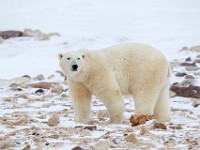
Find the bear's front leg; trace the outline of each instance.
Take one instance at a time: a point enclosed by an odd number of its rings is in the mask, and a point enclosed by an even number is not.
[[[78,83],[68,80],[70,94],[72,99],[73,106],[75,111],[75,121],[79,123],[83,123],[87,124],[89,122],[91,107],[91,94],[89,90],[80,83]]]

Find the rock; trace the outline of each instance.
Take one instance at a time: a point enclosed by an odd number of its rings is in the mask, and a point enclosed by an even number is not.
[[[37,94],[43,94],[44,92],[44,90],[43,89],[39,89],[34,92]]]
[[[136,129],[133,127],[130,127],[126,128],[125,132],[132,132]]]
[[[200,104],[200,99],[193,98],[191,101],[192,101],[192,106],[194,107],[198,107]]]
[[[84,150],[84,149],[78,146],[75,147],[70,150]]]
[[[11,147],[15,146],[15,141],[10,139],[8,140],[6,140],[0,141],[0,149],[9,149]]]
[[[91,136],[91,134],[90,130],[86,129],[82,129],[81,131],[80,129],[79,135],[83,137],[87,136]]]
[[[9,85],[10,88],[11,86],[10,90],[15,91],[22,91],[22,89],[17,86],[19,85],[15,83],[11,83],[13,84]]]
[[[9,80],[11,84],[14,83],[18,85],[23,85],[28,83],[32,81],[31,80],[29,77],[23,76],[25,77],[12,78],[14,79]]]
[[[190,48],[190,52],[191,51],[200,53],[200,46],[194,46]]]
[[[183,87],[188,87],[190,85],[195,85],[196,81],[197,80],[191,79],[186,79],[181,82],[181,83]]]
[[[49,119],[47,123],[49,126],[57,126],[60,122],[60,120],[58,116],[55,115]]]
[[[48,76],[48,79],[51,80],[55,78],[55,75],[52,75]]]
[[[110,146],[110,142],[107,140],[105,141],[101,141],[96,144],[92,147],[92,150],[109,150]]]
[[[85,126],[84,129],[87,129],[91,131],[96,130],[97,130],[97,127],[95,126]]]
[[[155,123],[154,125],[154,129],[158,128],[161,129],[166,130],[168,128],[162,123]]]
[[[29,143],[26,143],[25,147],[21,150],[31,150],[31,147]]]
[[[191,75],[185,75],[185,79],[196,79]]]
[[[127,142],[136,143],[137,141],[137,139],[135,135],[133,134],[129,134],[131,135],[127,135],[125,138],[126,143]]]
[[[64,98],[70,97],[68,95],[63,93],[62,95],[61,93],[61,97]]]
[[[185,62],[190,61],[191,62],[192,61],[191,57],[189,57],[185,59]]]
[[[181,63],[180,66],[192,66],[196,67],[196,63],[194,62],[183,62],[185,63]]]
[[[45,79],[44,75],[40,74],[41,75],[38,75],[33,79],[36,80],[40,81]]]
[[[39,82],[37,83],[30,84],[26,85],[29,86],[33,88],[39,88],[46,89],[50,89],[51,88],[51,84],[47,82]]]
[[[111,141],[115,144],[116,144],[116,145],[121,143],[122,141],[122,139],[120,138],[115,138]]]
[[[140,130],[140,135],[144,135],[148,133],[149,133],[147,129],[143,126],[142,126]]]
[[[183,76],[187,75],[187,73],[179,72],[174,75],[177,77],[185,77]]]
[[[185,46],[183,47],[178,51],[188,51],[189,49],[189,48]]]
[[[176,93],[178,95],[176,96],[189,97],[196,98],[200,98],[200,87],[198,86],[189,85],[188,87],[181,87],[172,85],[170,88],[170,90]]]
[[[20,31],[8,30],[9,31],[4,31],[0,32],[0,37],[2,37],[2,39],[6,39],[18,37],[20,37],[24,34]]]
[[[197,58],[193,61],[196,63],[200,63],[200,58]]]
[[[194,66],[186,66],[185,69],[187,71],[195,71],[199,70],[199,68]]]
[[[59,93],[59,94],[63,92],[64,91],[63,86],[60,86],[56,85],[58,86],[54,86],[51,91],[51,92],[55,93]]]
[[[39,30],[25,29],[23,33],[23,36],[29,37],[33,37],[38,40],[47,40],[52,36],[59,36],[59,34],[54,32],[46,34],[47,33],[43,33]]]

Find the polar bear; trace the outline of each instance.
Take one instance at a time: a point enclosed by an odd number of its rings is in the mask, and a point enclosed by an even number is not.
[[[80,123],[88,123],[90,117],[91,105],[91,96],[94,95],[102,101],[107,108],[110,118],[109,123],[121,123],[123,120],[123,114],[124,108],[123,95],[132,95],[135,106],[135,114],[138,115],[144,114],[145,115],[153,115],[160,121],[169,121],[171,117],[170,114],[169,86],[170,82],[170,66],[163,54],[154,48],[144,44],[138,43],[125,43],[98,50],[93,50],[81,49],[77,51],[66,52],[58,55],[60,61],[60,65],[64,73],[67,77],[70,93],[75,111],[75,120]]]

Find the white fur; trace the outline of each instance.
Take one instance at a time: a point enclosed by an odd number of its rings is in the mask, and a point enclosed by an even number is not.
[[[155,115],[159,121],[166,121],[170,120],[170,108],[169,93],[170,71],[169,64],[165,57],[157,50],[147,45],[136,43],[125,43],[96,51],[84,50],[79,50],[75,52],[68,52],[64,54],[59,54],[60,62],[61,67],[68,80],[70,93],[73,101],[73,106],[75,110],[77,122],[88,123],[90,115],[91,96],[94,95],[98,97],[106,106],[110,116],[110,123],[120,123],[123,119],[124,104],[122,95],[132,95],[135,103],[135,114],[139,115],[142,114],[150,115],[155,114]],[[70,70],[72,63],[76,63],[78,66],[78,71],[72,71]],[[66,59],[70,57],[70,61]]]

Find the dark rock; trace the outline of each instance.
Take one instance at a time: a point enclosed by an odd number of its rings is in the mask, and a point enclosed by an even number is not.
[[[167,129],[166,125],[165,125],[162,123],[155,123],[154,125],[154,129],[156,129],[157,128],[166,130]]]
[[[44,93],[44,90],[42,89],[38,89],[38,90],[34,92],[36,93]]]
[[[192,57],[189,57],[185,59],[185,62],[190,61],[192,61],[191,58]]]
[[[196,66],[196,63],[194,62],[183,62],[185,63],[181,63],[180,66]]]
[[[21,77],[26,77],[30,79],[32,78],[28,75],[25,75]]]
[[[97,130],[97,127],[95,126],[85,126],[84,129],[87,129],[91,131],[96,130]]]
[[[185,97],[200,98],[200,87],[198,86],[189,85],[188,87],[181,87],[172,85],[170,88],[171,91],[175,92],[177,96]]]
[[[194,106],[195,108],[199,106],[200,104],[195,104]]]
[[[23,32],[19,31],[9,30],[8,31],[4,31],[0,32],[0,37],[4,38],[2,39],[7,39],[16,37],[20,37],[23,36]]]
[[[78,146],[75,147],[70,150],[84,150],[84,149]]]
[[[174,75],[177,77],[185,77],[183,76],[187,75],[187,73],[179,72]]]

